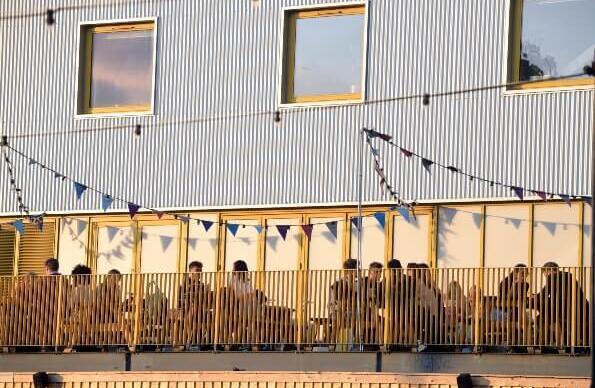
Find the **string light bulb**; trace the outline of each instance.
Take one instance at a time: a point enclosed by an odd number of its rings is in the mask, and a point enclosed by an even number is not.
[[[46,21],[47,25],[52,26],[54,25],[56,21],[55,18],[55,10],[51,9],[47,9],[46,14]]]
[[[428,106],[430,103],[430,95],[426,93],[423,97],[423,101],[422,101],[424,106]]]
[[[281,115],[280,110],[279,112],[278,110],[274,112],[274,117],[273,119],[275,123],[277,123],[281,122]]]
[[[140,124],[136,124],[135,128],[135,132],[134,132],[136,136],[140,136],[141,134],[141,130],[142,126]]]

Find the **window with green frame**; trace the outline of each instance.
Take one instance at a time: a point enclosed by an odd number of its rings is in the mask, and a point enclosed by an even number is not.
[[[361,5],[328,8],[304,9],[287,12],[284,36],[283,103],[300,103],[351,100],[361,100],[363,87],[365,6]]]
[[[150,112],[152,107],[154,70],[154,35],[155,23],[151,21],[129,23],[93,25],[84,27],[82,33],[83,42],[81,87],[80,106],[79,113],[86,114],[94,114],[128,112]]]
[[[594,84],[592,78],[585,76],[570,77],[582,73],[583,67],[592,63],[595,51],[595,0],[512,0],[509,68],[509,82],[528,82],[515,88],[522,89],[568,87]],[[560,77],[569,77],[565,79],[554,79]]]

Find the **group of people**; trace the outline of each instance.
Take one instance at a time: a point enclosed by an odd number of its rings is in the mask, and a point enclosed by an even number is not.
[[[387,272],[379,262],[374,262],[358,277],[357,260],[349,259],[343,265],[344,275],[331,286],[329,308],[328,342],[355,344],[361,343],[372,345],[385,343],[387,332],[389,342],[395,346],[417,346],[418,351],[424,350],[433,345],[453,345],[468,349],[466,345],[474,343],[483,345],[522,351],[522,347],[533,345],[548,344],[548,348],[588,347],[589,303],[579,281],[569,272],[561,270],[555,262],[547,262],[540,271],[546,279],[533,295],[528,279],[530,270],[524,265],[519,264],[499,282],[496,295],[488,295],[475,283],[466,292],[458,281],[450,279],[443,273],[433,272],[426,263],[409,263],[404,270],[399,260],[389,260]],[[446,284],[445,292],[440,291],[439,284]]]
[[[546,263],[541,270],[546,279],[538,292],[532,294],[529,279],[531,274],[526,266],[518,265],[498,283],[497,294],[482,291],[477,278],[466,292],[459,282],[431,270],[426,263],[410,263],[404,269],[398,259],[389,260],[386,270],[380,262],[372,262],[366,271],[359,271],[357,260],[349,259],[344,262],[342,274],[330,286],[329,294],[315,296],[326,300],[327,312],[322,337],[310,338],[305,333],[301,341],[341,344],[348,350],[360,344],[373,348],[387,343],[396,348],[415,346],[419,352],[432,346],[482,344],[498,346],[532,344],[530,336],[540,335],[539,344],[547,343],[556,346],[588,346],[589,303],[579,281],[569,272],[561,270],[555,262]],[[214,278],[206,279],[201,261],[192,261],[186,274],[180,274],[176,291],[165,291],[154,281],[148,281],[140,288],[142,295],[137,302],[129,287],[122,287],[122,275],[116,270],[95,279],[89,266],[78,265],[72,270],[71,277],[59,277],[59,263],[55,258],[45,261],[45,276],[26,275],[2,299],[0,306],[4,322],[0,331],[0,341],[6,344],[42,346],[61,343],[70,346],[90,346],[97,343],[126,344],[131,340],[130,318],[140,311],[140,332],[144,342],[154,344],[172,342],[191,348],[201,345],[214,343],[215,324],[219,327],[219,343],[242,344],[274,342],[293,343],[296,335],[296,311],[288,306],[272,306],[263,291],[254,284],[247,263],[242,260],[234,261],[231,273],[216,290]],[[58,321],[62,323],[61,338],[56,334]]]

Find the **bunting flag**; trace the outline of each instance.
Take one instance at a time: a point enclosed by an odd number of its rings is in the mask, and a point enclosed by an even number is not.
[[[290,226],[284,225],[277,225],[276,227],[283,240],[285,240],[289,229],[290,229]]]
[[[128,203],[129,214],[131,219],[133,219],[137,213],[140,208],[140,206],[133,203]]]
[[[374,213],[374,217],[378,222],[382,229],[385,229],[386,219],[385,213],[381,212],[376,212],[378,213]]]
[[[397,206],[395,210],[408,222],[410,222],[410,215],[409,210],[407,207],[403,206]]]
[[[200,220],[201,224],[202,222],[203,227],[205,230],[205,232],[208,232],[210,228],[211,228],[214,223],[212,221],[204,220]]]
[[[162,219],[164,215],[164,212],[156,210],[153,212],[157,215],[158,219]]]
[[[512,186],[511,189],[515,194],[521,201],[524,199],[524,189],[520,187]]]
[[[482,217],[481,213],[472,213],[472,215],[473,221],[477,229],[478,227],[478,230],[481,226],[481,223]]]
[[[400,151],[407,157],[409,157],[409,158],[413,156],[413,153],[410,151],[402,147],[399,147]]]
[[[173,241],[173,237],[160,235],[160,239],[163,253],[164,251],[165,253]]]
[[[569,206],[571,206],[571,201],[570,196],[564,194],[560,194],[559,197]]]
[[[179,221],[180,219],[183,223],[187,224],[189,222],[190,218],[188,216],[180,215],[178,217]]]
[[[313,226],[312,224],[307,224],[301,226],[305,234],[309,240],[310,240],[312,236]]]
[[[372,146],[370,146],[372,154],[377,157],[380,155],[378,149]]]
[[[60,178],[63,178],[63,175],[57,172],[54,172],[54,178],[56,179]]]
[[[30,165],[35,165],[37,162],[35,160],[31,158],[30,160],[29,158],[29,165],[32,166]]]
[[[113,198],[111,196],[107,195],[103,195],[101,205],[104,212],[111,206],[113,202]]]
[[[540,191],[536,190],[538,191],[534,191],[532,192],[540,198],[540,199],[545,201],[547,199],[546,197],[546,193],[542,191]]]
[[[380,138],[385,141],[390,142],[392,138],[392,136],[378,132],[374,130],[368,129],[363,129],[369,138]]]
[[[235,237],[237,232],[239,228],[239,225],[237,224],[227,224],[227,228],[231,234]]]
[[[77,198],[77,200],[80,200],[83,194],[87,189],[87,186],[77,182],[74,182],[74,186]]]
[[[555,235],[557,226],[555,222],[542,222],[543,225],[548,231],[552,236]]]
[[[336,240],[337,236],[337,221],[330,221],[325,224],[330,232]]]
[[[429,159],[423,158],[421,160],[423,168],[429,173],[431,173],[430,167],[435,163]]]
[[[254,225],[254,228],[259,235],[263,230],[263,227],[259,225]]]
[[[452,172],[454,173],[458,173],[460,172],[459,169],[453,166],[447,166],[447,169]]]
[[[584,196],[581,197],[583,201],[584,201],[591,206],[592,206],[592,197]]]
[[[11,222],[11,224],[20,235],[23,235],[25,232],[24,224],[22,219],[18,219],[16,220]]]
[[[196,249],[196,246],[198,242],[198,239],[196,238],[188,238],[188,242],[192,249]]]
[[[358,216],[351,218],[351,222],[355,228],[359,233],[360,230],[360,226],[361,218]]]

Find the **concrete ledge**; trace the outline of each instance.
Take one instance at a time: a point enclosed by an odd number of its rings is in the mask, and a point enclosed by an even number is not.
[[[131,359],[131,370],[138,371],[171,371],[176,370],[181,371],[185,370],[200,371],[231,371],[235,370],[250,371],[322,371],[345,372],[377,372],[377,353],[253,353],[235,352],[233,353],[144,353],[133,355]]]
[[[4,354],[0,353],[0,372],[35,372],[39,371],[52,372],[119,371],[125,371],[126,363],[126,353],[35,353],[30,353]]]
[[[585,356],[577,357],[562,355],[475,354],[425,353],[277,353],[269,352],[184,353],[168,352],[166,353],[140,353],[136,354],[114,353],[76,353],[0,354],[0,372],[105,372],[124,371],[147,372],[203,371],[224,372],[236,370],[250,372],[268,371],[307,372],[382,372],[404,374],[418,373],[427,374],[449,374],[470,373],[476,375],[502,375],[567,376],[590,377],[590,358]]]
[[[438,353],[391,353],[382,355],[381,368],[382,372],[399,373],[465,373],[476,374],[558,376],[590,377],[591,369],[590,358],[584,356],[576,357],[565,355],[491,354],[460,354]]]

